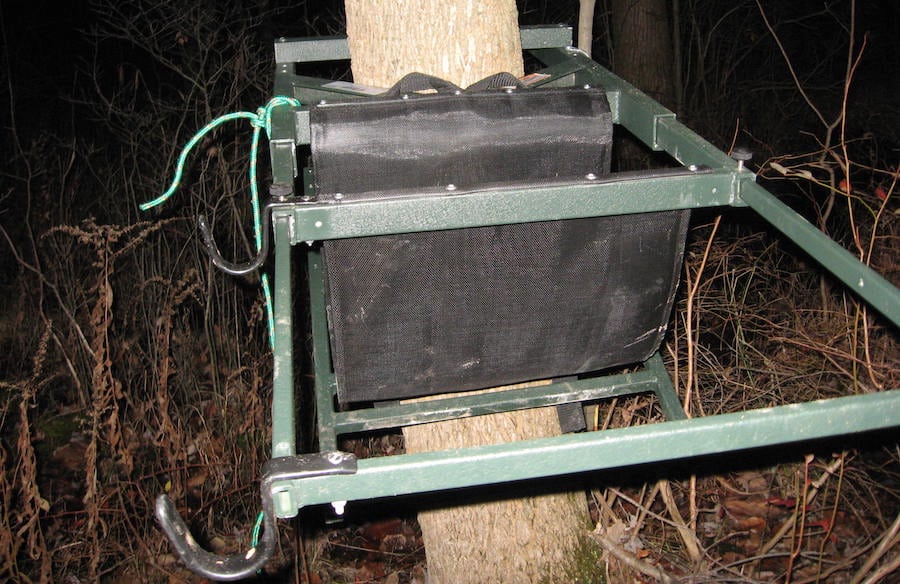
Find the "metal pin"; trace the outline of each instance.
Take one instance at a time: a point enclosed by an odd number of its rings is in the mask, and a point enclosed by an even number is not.
[[[745,147],[737,147],[732,150],[731,157],[737,161],[737,168],[738,172],[743,171],[745,166],[745,162],[751,160],[753,155],[752,151]]]

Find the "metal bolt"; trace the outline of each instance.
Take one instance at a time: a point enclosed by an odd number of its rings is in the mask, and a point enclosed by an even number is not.
[[[589,173],[584,177],[588,180],[595,180],[597,179],[597,175],[593,173]]]
[[[740,146],[733,149],[731,155],[732,158],[737,161],[738,171],[742,171],[744,168],[746,162],[752,159],[753,155],[752,151],[748,148]]]
[[[342,200],[344,197],[345,196],[341,193],[335,193],[332,197],[336,200]]]
[[[583,89],[591,89],[591,85],[589,84],[585,84],[583,87]]]
[[[344,514],[345,508],[347,501],[336,501],[331,503],[334,510],[335,514],[340,516]]]
[[[269,188],[269,192],[270,196],[279,201],[283,201],[293,193],[293,186],[289,184],[279,183],[272,183]]]
[[[319,101],[318,104],[319,105],[321,106],[326,105],[327,101],[323,99]]]
[[[457,188],[455,184],[451,183],[444,188],[448,191],[452,191],[450,192],[457,190]]]
[[[409,99],[409,95],[408,94],[404,94],[401,96],[403,100],[407,100]]]

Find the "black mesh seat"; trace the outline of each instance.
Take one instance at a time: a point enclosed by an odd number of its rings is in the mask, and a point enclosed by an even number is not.
[[[665,330],[678,280],[688,218],[686,210],[470,228],[328,241],[324,245],[328,314],[334,368],[341,402],[384,400],[487,387],[535,379],[585,373],[645,360],[658,348]],[[311,109],[312,153],[318,199],[337,203],[441,193],[445,196],[466,196],[467,191],[491,184],[516,185],[584,180],[587,174],[608,174],[613,121],[604,92],[596,88],[496,90],[476,93],[421,95],[320,105]]]

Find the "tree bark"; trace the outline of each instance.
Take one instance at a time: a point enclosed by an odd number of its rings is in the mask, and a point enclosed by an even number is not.
[[[408,72],[429,73],[464,87],[496,72],[507,71],[521,77],[523,68],[515,0],[446,0],[441,2],[358,0],[346,0],[347,28],[354,82],[387,88]],[[458,506],[419,513],[426,549],[430,584],[455,584],[564,582],[570,572],[570,560],[580,546],[589,526],[586,497],[581,492],[543,495]],[[558,420],[552,407],[471,418],[408,428],[404,430],[407,452],[474,446],[560,434]]]
[[[616,73],[667,107],[674,107],[673,86],[674,64],[669,13],[666,0],[612,0],[613,40],[613,68]]]
[[[356,83],[387,88],[407,73],[419,72],[433,75],[465,87],[494,73],[507,71],[521,77],[523,68],[515,2],[508,0],[451,0],[439,2],[423,2],[419,0],[345,0],[348,39],[350,47],[352,72]]]
[[[666,0],[612,0],[613,71],[666,107],[673,108],[675,104],[673,83],[674,65],[670,19]],[[630,170],[655,166],[651,152],[635,139],[624,137],[616,141],[614,151],[619,170]]]

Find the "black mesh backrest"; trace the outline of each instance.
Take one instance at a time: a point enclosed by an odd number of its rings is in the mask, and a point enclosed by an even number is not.
[[[341,402],[382,400],[488,387],[509,383],[588,372],[644,360],[657,349],[665,330],[679,276],[688,212],[669,212],[520,224],[327,241],[323,248],[333,363]],[[373,100],[316,107],[311,110],[312,150],[317,191],[325,200],[340,192],[342,201],[387,197],[451,183],[465,190],[486,183],[526,184],[545,181],[581,180],[587,173],[608,174],[612,125],[608,104],[602,90],[578,89],[523,90]]]

